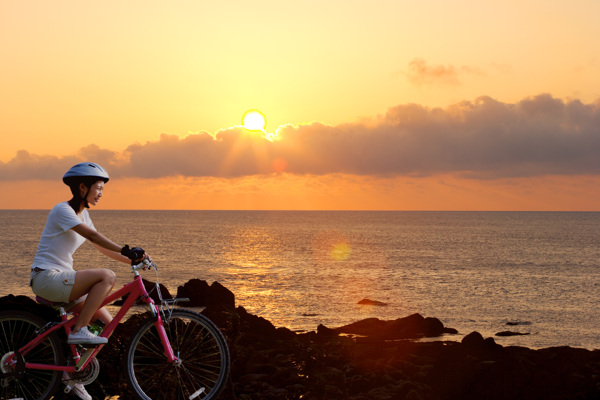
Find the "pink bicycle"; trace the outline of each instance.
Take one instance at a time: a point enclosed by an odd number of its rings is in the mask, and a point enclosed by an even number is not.
[[[133,336],[125,357],[125,373],[131,388],[138,397],[145,400],[200,399],[215,399],[223,389],[229,374],[230,363],[229,352],[225,338],[221,332],[208,318],[194,311],[176,308],[176,303],[187,299],[160,300],[160,304],[155,304],[143,285],[139,270],[158,269],[149,259],[140,264],[132,266],[134,280],[106,298],[104,306],[126,295],[128,296],[111,323],[105,327],[100,336],[109,337],[130,308],[139,301],[145,303],[149,309],[147,317]],[[68,305],[52,303],[60,312],[61,322],[49,322],[32,313],[20,310],[0,310],[0,399],[10,399],[41,400],[48,399],[59,389],[64,371],[69,373],[72,381],[86,385],[94,381],[99,373],[99,363],[96,356],[104,345],[93,347],[86,345],[66,345],[66,341],[60,339],[58,333],[62,329],[68,336],[79,315],[68,313]]]

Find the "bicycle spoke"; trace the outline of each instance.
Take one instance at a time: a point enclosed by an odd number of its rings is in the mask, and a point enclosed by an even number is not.
[[[143,399],[161,400],[187,399],[194,394],[203,391],[200,399],[214,399],[224,386],[229,370],[229,353],[223,337],[218,328],[203,316],[188,310],[175,310],[165,325],[166,333],[178,362],[174,363],[169,362],[163,353],[163,349],[158,335],[151,322],[144,325],[134,339],[128,354],[128,377],[136,393]]]
[[[1,311],[0,316],[0,330],[2,337],[0,344],[1,357],[11,352],[16,352],[36,337],[38,332],[47,322],[33,314],[23,311]],[[16,376],[4,382],[5,386],[1,388],[3,398],[21,398],[29,400],[44,398],[49,398],[61,382],[61,371],[26,369],[22,375]],[[35,364],[57,365],[62,364],[62,344],[54,333],[48,335],[37,345],[20,355],[25,362]],[[13,369],[17,366],[13,364]]]
[[[164,350],[163,349],[160,343],[160,338],[159,340],[158,335],[152,335],[152,337],[150,338],[144,338],[143,342],[140,342],[140,348],[137,350],[143,351],[145,350],[150,353],[157,355],[163,355]]]
[[[23,394],[23,398],[35,398],[41,395],[41,393],[38,388],[37,386],[31,385],[31,381],[27,380],[26,382],[19,382],[19,387],[20,387]]]

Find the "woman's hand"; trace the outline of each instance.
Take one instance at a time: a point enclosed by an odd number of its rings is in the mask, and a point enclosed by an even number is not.
[[[121,255],[122,255],[128,258],[132,261],[132,265],[138,263],[147,257],[148,257],[146,253],[142,248],[138,247],[129,248],[129,247],[130,246],[126,245],[121,249]]]

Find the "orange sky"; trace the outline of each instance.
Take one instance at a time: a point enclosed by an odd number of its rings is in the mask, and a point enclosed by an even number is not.
[[[600,210],[600,38],[600,3],[587,1],[432,1],[415,4],[395,1],[307,1],[292,3],[277,1],[179,2],[140,1],[92,3],[0,0],[0,208],[50,208],[55,202],[68,199],[68,190],[59,180],[72,164],[86,160],[98,162],[112,175],[99,209],[308,209],[487,210]],[[258,108],[268,117],[265,133],[249,132],[239,126],[244,111]]]

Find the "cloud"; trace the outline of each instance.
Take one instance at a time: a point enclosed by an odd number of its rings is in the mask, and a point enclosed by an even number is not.
[[[455,85],[460,84],[460,76],[468,74],[475,74],[482,75],[481,71],[475,68],[464,66],[457,67],[450,65],[446,66],[442,65],[437,65],[431,66],[426,64],[425,60],[420,58],[414,58],[409,64],[407,72],[402,72],[410,82],[418,86],[437,84],[446,84]]]
[[[220,131],[215,134],[200,132],[185,137],[163,134],[159,140],[132,145],[120,153],[102,149],[94,144],[84,148],[77,155],[68,157],[40,156],[21,151],[9,162],[0,164],[0,180],[57,179],[72,165],[83,160],[97,161],[108,169],[112,176],[151,178],[174,176],[231,178],[285,172],[291,174],[348,174],[364,176],[429,176],[437,174],[449,174],[476,179],[488,179],[553,175],[600,174],[600,102],[585,104],[578,100],[566,101],[544,94],[512,104],[500,102],[489,97],[481,97],[473,101],[466,101],[444,108],[430,108],[414,104],[398,105],[370,124],[354,123],[330,126],[318,123],[296,126],[288,125],[280,127],[275,135],[266,138],[238,127]]]
[[[6,163],[0,162],[0,180],[5,181],[32,180],[51,180],[61,178],[68,168],[80,162],[87,160],[93,160],[109,169],[123,163],[118,153],[108,150],[102,149],[94,143],[81,149],[77,155],[61,157],[49,155],[38,155],[32,154],[26,150],[20,150],[14,158]]]
[[[62,158],[46,155],[40,156],[32,154],[25,150],[20,150],[14,158],[6,163],[0,163],[0,180],[4,181],[37,179],[41,180],[54,179],[58,176],[62,177],[65,171],[64,165],[74,164],[78,162],[76,157],[66,157]]]

